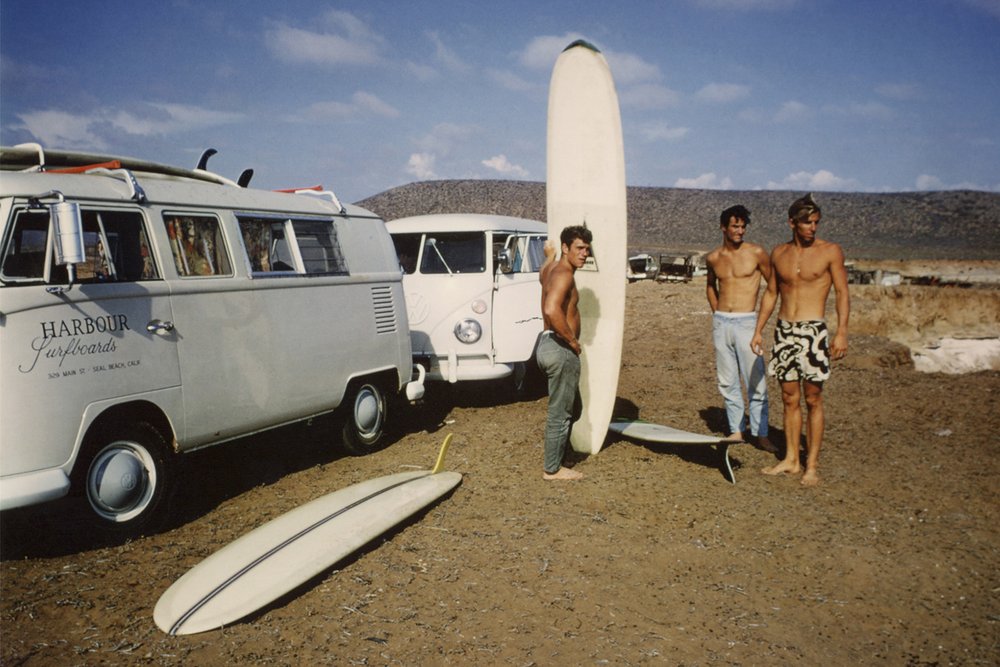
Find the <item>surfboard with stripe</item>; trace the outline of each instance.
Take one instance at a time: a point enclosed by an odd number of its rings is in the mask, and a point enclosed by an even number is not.
[[[415,514],[453,489],[462,481],[461,473],[440,471],[451,435],[445,441],[433,470],[409,471],[385,476],[355,484],[312,501],[260,526],[209,556],[182,576],[162,594],[154,609],[154,621],[160,629],[172,635],[191,634],[219,628],[236,621],[259,609],[329,568],[373,539]]]

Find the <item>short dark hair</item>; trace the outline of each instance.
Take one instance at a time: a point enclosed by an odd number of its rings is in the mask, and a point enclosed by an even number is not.
[[[751,221],[750,216],[750,212],[744,205],[734,205],[721,212],[720,219],[720,226],[724,227],[728,225],[730,218],[734,217],[739,220],[743,220],[748,226]]]
[[[570,247],[575,239],[580,239],[589,244],[592,242],[592,232],[584,225],[566,226],[561,232],[560,237],[560,243]]]
[[[811,192],[793,202],[788,211],[789,220],[802,221],[806,220],[815,213],[821,213],[821,209],[813,199]]]

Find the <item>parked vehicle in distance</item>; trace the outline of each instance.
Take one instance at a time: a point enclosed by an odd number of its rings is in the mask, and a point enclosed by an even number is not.
[[[526,363],[532,359],[538,335],[542,332],[540,269],[545,260],[544,248],[548,227],[542,222],[514,217],[474,214],[435,214],[396,219],[386,222],[399,258],[411,332],[411,344],[415,362],[426,370],[428,379],[453,382],[523,376]]]
[[[0,149],[0,485],[0,510],[40,503],[80,490],[101,525],[136,533],[157,515],[171,489],[184,481],[176,476],[175,455],[337,410],[344,415],[343,440],[348,449],[358,454],[381,445],[393,397],[419,398],[424,390],[419,378],[415,383],[401,278],[391,240],[381,219],[361,208],[341,205],[332,194],[314,196],[249,189],[203,169],[189,170],[132,159],[48,151],[34,144]]]

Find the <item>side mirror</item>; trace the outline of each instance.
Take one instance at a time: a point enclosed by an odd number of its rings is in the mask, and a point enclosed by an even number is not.
[[[513,270],[509,247],[499,250],[496,256],[496,264],[501,272],[505,274],[510,274]]]
[[[59,201],[58,203],[49,205],[50,217],[55,234],[55,242],[56,263],[60,265],[71,266],[86,261],[80,206],[74,202]]]

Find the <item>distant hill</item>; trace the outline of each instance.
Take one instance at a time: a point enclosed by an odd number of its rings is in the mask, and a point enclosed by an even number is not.
[[[945,191],[901,193],[813,193],[824,213],[820,236],[841,244],[849,258],[886,259],[1000,259],[1000,194],[976,191]],[[628,187],[629,241],[630,251],[706,250],[720,243],[718,214],[732,204],[744,204],[752,213],[750,240],[771,247],[790,238],[786,212],[791,202],[805,193],[780,191],[729,191],[642,187]],[[487,213],[546,220],[545,183],[502,180],[445,180],[418,182],[398,187],[356,202],[387,220],[430,213]]]

